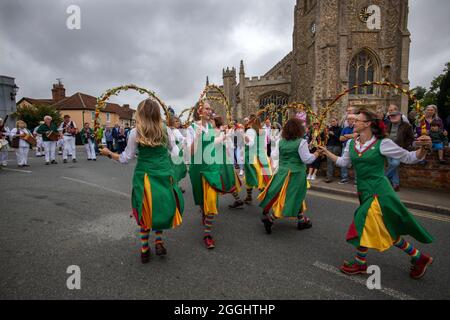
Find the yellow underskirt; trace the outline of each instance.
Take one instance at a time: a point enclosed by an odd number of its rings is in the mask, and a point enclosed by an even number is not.
[[[375,197],[367,214],[364,229],[361,237],[360,244],[361,246],[369,248],[378,250],[381,252],[388,250],[392,246],[394,242],[384,223],[383,218],[382,210],[377,197]]]
[[[278,197],[273,206],[274,216],[277,218],[283,218],[282,213],[285,205],[287,193],[287,189],[289,184],[291,173],[289,172],[286,178]]]
[[[217,196],[218,194],[216,190],[210,186],[210,185],[204,177],[202,177],[203,197],[204,214],[211,214],[216,215],[218,214],[217,203]]]
[[[144,179],[144,194],[142,208],[142,219],[143,225],[146,229],[151,230],[152,228],[152,197],[151,184],[147,174],[145,174]]]

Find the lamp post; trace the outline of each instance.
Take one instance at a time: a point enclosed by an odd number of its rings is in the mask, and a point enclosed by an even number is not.
[[[11,100],[15,101],[16,96],[18,92],[19,88],[15,83],[13,87],[12,88],[12,92],[11,90],[10,96]]]

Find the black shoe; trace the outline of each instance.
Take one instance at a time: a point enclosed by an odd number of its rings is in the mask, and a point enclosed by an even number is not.
[[[149,263],[151,254],[151,252],[149,249],[148,251],[144,253],[145,252],[141,252],[141,261],[144,265],[145,264]]]
[[[50,165],[50,162],[46,162],[45,165]]]
[[[92,159],[87,159],[88,161],[92,161]]]
[[[51,163],[52,164],[57,164],[56,160],[52,160]]]
[[[332,179],[328,178],[326,178],[325,181],[325,183],[331,183],[332,181]]]
[[[229,208],[232,209],[236,209],[240,207],[244,206],[244,202],[240,200],[239,201],[235,201],[232,205],[229,205]]]
[[[77,160],[76,159],[72,159],[73,164],[74,163],[77,163]]]
[[[310,220],[305,221],[307,222],[301,223],[297,223],[299,224],[297,226],[298,230],[303,230],[312,228],[312,224]]]
[[[91,159],[94,161],[96,161],[96,159]]]
[[[247,196],[244,200],[244,203],[247,204],[251,204],[252,202],[252,197]]]
[[[261,221],[263,222],[265,229],[265,230],[267,234],[271,234],[272,232],[271,227],[272,229],[273,223],[270,219],[270,218],[266,216],[267,217],[262,218]]]
[[[159,256],[163,256],[167,255],[167,251],[165,247],[164,248],[163,244],[156,244],[155,247],[156,255]]]
[[[63,163],[67,163],[68,162],[66,158],[65,160],[64,158]]]

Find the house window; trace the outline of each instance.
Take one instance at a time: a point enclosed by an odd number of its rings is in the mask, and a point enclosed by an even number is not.
[[[91,116],[92,120],[95,120],[95,112],[93,112],[95,111],[91,112]]]
[[[374,60],[370,54],[366,51],[362,51],[355,56],[352,60],[350,64],[349,71],[349,84],[350,88],[356,85],[369,81],[373,82],[375,73],[375,65]],[[374,89],[373,85],[368,87],[360,87],[351,91],[350,94],[374,94]]]
[[[110,122],[110,113],[107,113],[106,116],[106,121],[109,122]]]

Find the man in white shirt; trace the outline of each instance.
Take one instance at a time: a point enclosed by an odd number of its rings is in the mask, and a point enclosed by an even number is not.
[[[59,130],[63,135],[64,142],[63,151],[63,162],[67,164],[68,155],[71,155],[73,163],[77,163],[76,156],[75,136],[77,133],[77,127],[74,121],[71,121],[70,115],[65,115],[63,123],[60,126]]]

